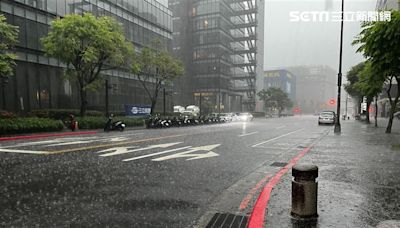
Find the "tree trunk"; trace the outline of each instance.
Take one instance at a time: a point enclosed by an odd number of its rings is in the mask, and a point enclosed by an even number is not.
[[[81,117],[82,117],[86,116],[87,106],[87,91],[83,88],[81,86],[80,90],[81,100],[81,104],[80,113]]]
[[[391,100],[390,89],[391,91],[392,81],[392,76],[390,83],[389,88],[387,91],[388,96],[389,100],[391,106],[390,111],[388,124],[385,133],[391,133],[392,126],[394,117],[394,114],[396,111],[397,104],[399,100],[400,94],[400,79],[396,77],[397,85],[397,92],[396,97],[394,101]]]
[[[378,100],[378,96],[376,96],[375,99],[375,113],[374,117],[375,121],[375,127],[378,127],[377,121],[378,111],[378,102],[377,104]]]
[[[391,104],[391,109],[390,111],[388,124],[386,129],[385,133],[391,133],[392,126],[393,122],[395,109],[394,108],[392,104],[392,101]]]
[[[149,114],[153,115],[154,114],[154,110],[156,105],[156,100],[152,100],[151,103],[151,113]]]

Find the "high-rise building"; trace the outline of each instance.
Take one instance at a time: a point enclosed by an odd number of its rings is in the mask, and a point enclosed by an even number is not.
[[[263,17],[258,16],[264,14],[264,1],[256,0],[169,0],[169,6],[173,13],[173,39],[172,48],[175,55],[183,61],[186,71],[185,75],[175,82],[175,95],[174,103],[181,105],[198,104],[204,112],[225,112],[245,110],[254,110],[255,103],[256,81],[257,74],[263,74],[263,48],[263,28]]]
[[[396,0],[377,0],[376,9],[379,10],[388,10],[392,9],[396,10],[400,10],[400,1]]]
[[[302,66],[288,67],[285,69],[292,74],[296,76],[296,99],[294,103],[296,107],[300,108],[303,113],[310,113],[308,114],[318,113],[324,110],[335,110],[336,106],[337,86],[336,82],[337,78],[336,71],[328,66],[314,65],[316,66]]]
[[[279,88],[283,91],[288,94],[288,96],[293,102],[296,101],[296,79],[295,75],[284,69],[278,69],[274,70],[268,70],[264,72],[264,76],[262,81],[263,83],[263,88],[261,89],[267,90],[267,89],[272,87]]]
[[[55,19],[71,13],[81,14],[85,12],[89,12],[97,16],[109,16],[115,18],[123,27],[126,38],[134,44],[136,48],[149,44],[152,40],[157,39],[170,47],[172,35],[172,13],[167,7],[155,0],[0,0],[0,13],[6,16],[7,22],[19,27],[19,34],[18,43],[15,50],[18,58],[15,76],[10,77],[8,85],[0,84],[2,91],[0,101],[5,101],[0,108],[17,111],[27,111],[35,109],[54,108],[79,108],[79,93],[75,84],[62,79],[64,64],[56,59],[47,57],[42,49],[40,39],[48,34],[50,23]],[[110,110],[115,111],[122,111],[125,104],[139,104],[146,105],[150,103],[135,75],[124,69],[116,69],[103,72],[112,87],[109,92]],[[88,94],[88,109],[104,110],[105,101],[104,97],[105,89]]]

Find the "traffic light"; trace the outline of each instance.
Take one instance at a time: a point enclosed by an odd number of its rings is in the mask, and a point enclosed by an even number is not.
[[[329,103],[330,106],[334,106],[336,103],[336,99],[330,99],[328,103]]]

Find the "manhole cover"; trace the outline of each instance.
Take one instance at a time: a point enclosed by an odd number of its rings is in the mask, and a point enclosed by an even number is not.
[[[282,167],[283,167],[287,165],[287,163],[283,162],[275,162],[273,163],[269,166]]]
[[[225,213],[216,213],[210,221],[206,227],[207,228],[245,228],[247,227],[248,217],[240,215],[231,214]]]

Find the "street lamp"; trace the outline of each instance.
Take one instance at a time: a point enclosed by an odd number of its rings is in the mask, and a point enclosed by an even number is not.
[[[335,133],[341,133],[340,116],[340,111],[341,95],[342,75],[342,62],[343,42],[343,33],[344,13],[344,0],[342,0],[341,20],[341,25],[340,44],[339,63],[338,81],[338,85],[337,104],[337,113],[334,130]]]

